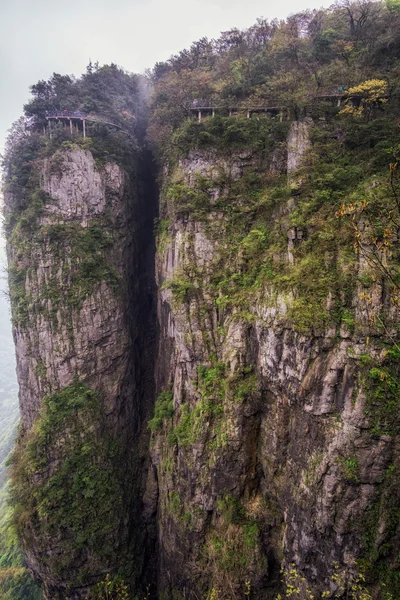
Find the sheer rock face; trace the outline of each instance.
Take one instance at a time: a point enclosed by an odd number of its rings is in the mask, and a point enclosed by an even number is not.
[[[265,289],[253,302],[251,319],[241,318],[239,308],[230,312],[207,303],[207,289],[224,235],[222,224],[220,236],[210,234],[210,221],[198,220],[189,213],[186,217],[172,217],[168,245],[158,252],[159,317],[158,390],[172,389],[174,417],[156,434],[151,451],[159,486],[158,511],[160,578],[161,589],[170,597],[175,589],[184,589],[190,598],[205,597],[211,588],[223,590],[223,597],[243,597],[247,580],[255,597],[274,598],[280,589],[280,568],[292,565],[313,593],[338,589],[331,578],[337,562],[343,585],[357,577],[356,561],[365,551],[365,525],[380,499],[387,469],[396,459],[394,436],[373,434],[357,358],[366,353],[379,357],[381,350],[366,338],[366,317],[360,319],[354,332],[329,330],[305,334],[294,330],[285,318],[288,300]],[[196,151],[179,164],[179,173],[190,186],[196,172],[207,175],[222,169],[227,177],[239,179],[257,157],[224,157]],[[221,419],[204,404],[208,389],[199,383],[199,368],[215,365],[217,360],[226,366],[220,376],[228,383],[218,397],[224,413]],[[294,123],[289,134],[287,165],[279,165],[291,178],[310,148],[310,122]],[[242,403],[234,400],[228,386],[239,366],[250,365],[257,381]],[[187,300],[177,300],[169,283],[186,269],[192,273],[201,272],[197,288]],[[376,525],[380,532],[378,545],[392,536],[384,516],[379,516]],[[227,502],[241,507],[241,519],[227,518]],[[276,160],[272,156],[268,169],[275,174]],[[256,524],[254,538],[249,542],[251,523]],[[195,415],[188,426],[187,414]],[[246,543],[252,548],[249,556],[246,551]],[[193,428],[184,434],[181,427]],[[215,229],[216,216],[210,215]],[[295,205],[290,201],[287,210]]]
[[[50,194],[37,227],[42,235],[32,244],[29,270],[26,277],[25,287],[29,300],[29,327],[16,325],[14,329],[22,420],[25,427],[29,428],[37,415],[43,396],[71,384],[76,377],[84,379],[93,389],[104,390],[110,409],[117,411],[123,396],[132,396],[132,381],[127,382],[127,375],[131,369],[130,358],[132,341],[128,325],[128,313],[127,282],[133,259],[130,255],[132,248],[132,220],[128,178],[116,164],[107,164],[99,172],[89,151],[74,150],[57,157],[57,164],[49,158],[42,167],[42,189]],[[71,258],[77,240],[71,235],[70,242],[67,238],[61,250],[54,247],[51,226],[76,226],[78,237],[92,225],[100,226],[107,235],[112,236],[112,244],[104,252],[121,284],[121,294],[117,294],[106,281],[100,280],[93,285],[89,293],[72,302],[69,296],[59,297],[58,291],[67,290],[73,277],[77,277],[75,264],[85,260],[85,255]],[[55,297],[46,296],[46,290],[56,289]],[[14,250],[10,248],[11,263]]]
[[[17,311],[17,300],[12,298],[23,435],[28,435],[40,415],[43,398],[80,380],[105,399],[105,422],[93,424],[92,431],[108,431],[122,446],[118,526],[105,541],[115,552],[115,560],[103,560],[85,551],[63,558],[63,543],[72,539],[62,528],[47,538],[32,525],[23,541],[27,563],[43,584],[48,600],[85,599],[87,589],[107,572],[114,572],[122,555],[139,575],[143,565],[152,584],[151,571],[157,563],[159,590],[165,599],[219,597],[244,598],[250,589],[254,598],[274,598],[282,589],[281,567],[294,569],[317,598],[324,590],[339,591],[331,575],[336,573],[346,587],[357,574],[356,560],[365,552],[365,530],[373,515],[374,549],[392,543],[391,523],[379,505],[391,491],[387,469],[396,464],[396,436],[373,432],[360,358],[368,354],[378,363],[384,356],[378,337],[369,339],[369,318],[382,310],[380,283],[373,283],[368,311],[360,300],[356,284],[353,302],[357,326],[299,332],[288,319],[291,294],[282,295],[270,285],[259,290],[245,310],[239,305],[228,308],[211,296],[216,261],[223,255],[228,215],[213,210],[213,203],[230,200],[223,185],[207,187],[211,209],[200,214],[176,210],[165,200],[162,217],[168,220],[168,233],[156,254],[158,349],[153,350],[152,305],[155,296],[152,280],[150,231],[153,217],[148,211],[145,230],[141,227],[147,190],[142,180],[142,202],[130,177],[116,164],[108,163],[98,168],[90,152],[79,149],[59,152],[39,165],[41,190],[47,195],[28,246],[19,247],[17,231],[9,237],[9,263],[24,275],[24,312]],[[303,232],[289,228],[288,216],[296,207],[296,195],[302,184],[296,173],[310,148],[310,121],[292,124],[286,147],[281,143],[265,158],[250,150],[222,157],[215,151],[193,151],[177,165],[178,178],[194,190],[198,175],[241,184],[251,169],[273,178],[287,175],[294,195],[271,214],[288,233],[287,264],[295,264],[295,246],[304,240]],[[156,388],[173,399],[155,430],[149,447],[145,432],[155,362]],[[45,482],[60,461],[49,455],[45,472],[38,475]],[[148,529],[146,541],[140,536],[131,544],[139,523]],[[52,567],[52,557],[67,563],[62,574]],[[72,580],[83,565],[86,587]],[[16,198],[6,197],[7,212],[12,212]],[[141,489],[139,470],[147,476],[146,490]],[[181,273],[191,273],[194,283],[189,287]],[[164,171],[165,185],[174,180],[174,173]],[[158,548],[152,543],[157,518]],[[239,253],[237,273],[247,258]],[[393,321],[399,320],[398,309],[391,307]],[[57,443],[62,448],[69,430]],[[368,268],[360,260],[359,273]]]
[[[304,119],[306,120],[293,122],[288,136],[288,147],[287,170],[288,175],[290,175],[296,171],[300,167],[304,161],[305,156],[307,152],[311,147],[310,138],[310,128],[312,124],[312,119]]]
[[[108,163],[98,169],[91,153],[80,149],[58,152],[38,165],[41,189],[48,195],[34,225],[34,233],[28,245],[22,247],[16,233],[9,238],[9,264],[11,268],[25,268],[24,290],[27,309],[23,319],[17,317],[16,301],[11,290],[22,424],[23,428],[19,443],[24,453],[25,439],[29,440],[42,413],[43,399],[80,381],[100,398],[103,407],[91,424],[84,423],[86,416],[72,426],[81,431],[79,444],[100,443],[98,436],[105,432],[110,443],[117,443],[121,458],[120,472],[111,474],[115,482],[115,507],[120,521],[115,530],[106,531],[103,545],[111,544],[117,555],[127,553],[129,524],[135,516],[130,513],[135,503],[132,484],[132,439],[135,435],[139,418],[135,405],[137,389],[133,353],[137,327],[137,311],[131,299],[138,296],[134,276],[136,266],[135,229],[136,193],[127,174],[116,164]],[[35,513],[22,535],[22,544],[27,563],[43,586],[47,599],[87,598],[88,586],[121,565],[120,555],[116,565],[109,552],[104,559],[76,543],[76,536],[84,534],[60,523],[58,529],[49,536],[45,520]],[[46,467],[31,480],[29,484],[45,486],[59,469],[64,459],[59,455],[64,445],[73,444],[70,425],[66,425],[65,431],[48,451]],[[104,470],[111,469],[109,451],[104,449]],[[7,211],[12,211],[17,199],[9,195],[7,199]],[[88,486],[92,464],[87,464]],[[89,497],[80,501],[91,502]]]

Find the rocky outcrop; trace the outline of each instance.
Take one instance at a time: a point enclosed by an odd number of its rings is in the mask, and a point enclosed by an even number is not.
[[[308,179],[303,171],[312,150],[311,120],[286,125],[269,119],[258,140],[235,149],[206,147],[188,150],[178,161],[163,165],[155,262],[152,233],[157,191],[149,154],[129,170],[69,144],[46,158],[33,160],[26,186],[30,202],[10,185],[6,199],[11,291],[23,427],[14,456],[14,492],[17,525],[28,565],[42,583],[47,599],[100,598],[102,581],[109,574],[122,577],[133,595],[141,583],[151,583],[151,592],[164,598],[271,598],[295,588],[299,599],[353,597],[384,599],[381,581],[394,581],[398,537],[398,346],[393,342],[399,309],[361,251],[349,258],[347,230],[341,245],[320,217],[307,220],[300,210]],[[378,571],[366,594],[361,571]],[[307,244],[318,229],[324,229],[313,245]],[[156,308],[158,319],[157,348],[154,341]]]
[[[130,529],[136,517],[134,512],[138,497],[132,439],[139,436],[141,410],[137,405],[138,387],[133,350],[138,343],[138,247],[134,238],[138,222],[134,217],[139,201],[133,177],[113,162],[97,166],[91,153],[77,147],[66,151],[60,150],[34,167],[38,172],[43,203],[29,224],[31,233],[26,230],[23,210],[9,237],[9,261],[11,274],[18,274],[23,288],[17,293],[14,280],[10,280],[21,409],[22,429],[14,459],[14,494],[23,506],[24,524],[20,515],[17,522],[27,563],[43,586],[47,598],[86,598],[89,587],[126,563],[134,543]],[[9,192],[6,200],[8,213],[16,212],[19,198]]]
[[[71,384],[76,377],[84,378],[93,389],[103,388],[111,407],[118,413],[121,385],[128,386],[124,393],[129,398],[133,395],[130,359],[132,341],[128,325],[128,298],[126,282],[133,265],[131,234],[134,224],[129,213],[131,199],[127,177],[117,165],[106,164],[101,173],[96,169],[92,155],[82,150],[73,150],[58,157],[58,172],[52,173],[52,161],[48,159],[42,169],[42,189],[50,195],[39,218],[35,239],[31,244],[25,282],[27,310],[26,321],[15,325],[14,332],[18,365],[17,370],[20,390],[22,423],[26,429],[30,428],[38,414],[43,396]],[[107,281],[93,272],[86,273],[85,269],[94,269],[101,262]],[[10,246],[11,264],[18,259],[19,248]]]
[[[331,597],[364,589],[359,575],[361,560],[395,541],[396,527],[390,524],[392,509],[384,509],[385,497],[393,493],[396,458],[396,428],[375,430],[377,416],[371,400],[373,384],[368,378],[368,364],[385,365],[385,352],[366,335],[367,322],[360,317],[351,331],[345,326],[312,327],[305,331],[290,319],[294,297],[271,286],[254,286],[248,297],[244,288],[232,303],[225,298],[225,276],[233,292],[250,259],[246,253],[252,239],[263,237],[256,220],[248,229],[237,255],[226,253],[226,244],[232,243],[232,216],[223,211],[227,204],[235,202],[228,184],[222,191],[213,178],[216,171],[225,182],[238,181],[260,171],[276,176],[274,150],[263,165],[252,151],[228,158],[212,152],[193,152],[178,165],[164,184],[164,217],[169,220],[168,235],[159,239],[158,266],[160,343],[158,354],[158,404],[164,402],[163,424],[154,422],[152,454],[159,486],[158,515],[161,591],[172,599],[178,590],[187,597],[240,598],[249,593],[254,598],[274,598],[284,587],[282,579],[299,590],[299,597]],[[300,184],[296,174],[310,147],[310,122],[293,123],[289,134],[287,162],[279,167],[299,189]],[[209,212],[179,209],[182,197],[171,201],[178,178],[193,188],[197,176],[208,177]],[[292,198],[269,214],[284,226],[297,203]],[[279,259],[290,266],[297,264],[291,235],[287,256]],[[219,276],[220,256],[225,262],[225,275]],[[360,295],[355,291],[352,303],[360,305]],[[376,296],[373,310],[383,310]],[[165,409],[166,394],[170,394],[169,409]],[[230,261],[234,261],[234,275],[230,275]]]

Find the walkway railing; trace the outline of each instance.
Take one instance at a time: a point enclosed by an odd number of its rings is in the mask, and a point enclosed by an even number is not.
[[[77,121],[82,123],[82,128],[83,136],[86,137],[86,123],[100,123],[118,128],[122,132],[133,138],[132,133],[127,129],[123,123],[106,115],[87,113],[80,111],[57,110],[45,113],[45,117],[48,123],[49,134],[52,138],[51,121],[68,121],[72,137],[73,131],[73,124],[75,121],[75,127],[79,129]],[[25,127],[29,129],[37,125],[36,117],[32,117],[26,120]],[[134,122],[136,118],[132,115]]]
[[[280,120],[283,120],[283,112],[287,109],[281,102],[275,99],[266,99],[263,104],[228,103],[224,103],[214,99],[194,99],[188,107],[188,111],[193,114],[197,115],[199,122],[201,121],[203,116],[209,115],[214,116],[218,112],[223,111],[228,112],[229,116],[239,112],[246,113],[249,119],[253,113],[263,112],[272,114],[275,117],[280,115]],[[312,105],[313,100],[328,100],[337,102],[338,108],[341,104],[342,100],[348,98],[347,92],[340,88],[334,88],[330,89],[320,90],[318,94],[311,92],[308,93],[306,97]]]
[[[106,115],[98,114],[87,113],[80,111],[69,111],[65,110],[63,111],[58,111],[50,112],[46,114],[46,119],[75,119],[96,122],[101,122],[112,125],[124,129],[123,125],[121,122]]]

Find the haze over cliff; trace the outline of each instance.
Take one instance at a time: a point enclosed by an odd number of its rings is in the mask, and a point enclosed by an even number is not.
[[[32,86],[32,100],[24,107],[26,120],[14,124],[5,159],[5,208],[9,278],[22,422],[12,459],[11,480],[13,522],[27,566],[48,600],[115,598],[218,599],[340,598],[391,600],[399,599],[399,260],[400,190],[398,178],[400,13],[396,3],[345,2],[328,10],[304,11],[281,22],[259,19],[251,29],[226,31],[217,41],[204,38],[168,61],[157,64],[147,80],[112,65],[90,65],[79,80],[57,74]]]
[[[18,391],[17,382],[15,374],[15,356],[10,323],[10,309],[7,297],[8,290],[6,282],[7,280],[6,263],[5,240],[0,237],[0,360],[2,367],[0,374],[0,394],[1,416],[0,446],[1,480],[3,480],[3,475],[4,461],[11,447],[13,435],[15,431],[18,419]]]

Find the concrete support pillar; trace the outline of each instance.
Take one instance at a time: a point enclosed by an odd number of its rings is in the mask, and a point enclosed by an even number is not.
[[[251,115],[250,110],[247,110],[247,118],[250,119]]]
[[[229,109],[229,117],[233,116],[232,115],[232,109]]]
[[[283,110],[281,110],[280,113],[280,122],[284,121],[283,120]]]
[[[202,113],[200,109],[198,112],[198,122],[201,122],[202,118]]]
[[[86,138],[86,128],[85,119],[82,120],[83,126],[83,137]]]
[[[71,119],[69,120],[70,126],[70,132],[72,138],[73,132],[73,128],[72,121]]]
[[[51,120],[49,119],[48,119],[48,123],[49,135],[50,140],[52,137]]]
[[[215,110],[213,107],[212,112],[212,117],[215,117]]]

